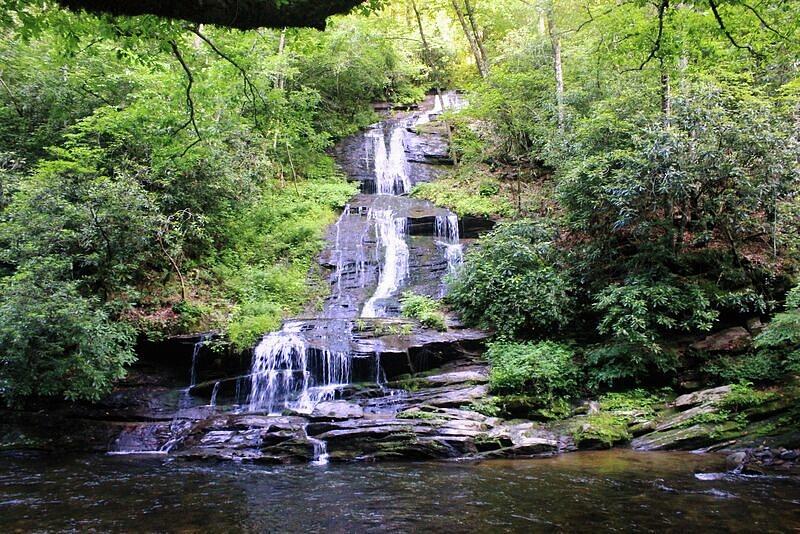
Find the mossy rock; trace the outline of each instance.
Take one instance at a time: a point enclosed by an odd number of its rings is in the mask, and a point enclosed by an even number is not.
[[[617,444],[627,442],[631,439],[627,420],[614,414],[601,412],[582,418],[576,418],[572,434],[574,440],[579,449],[586,449],[609,448]]]

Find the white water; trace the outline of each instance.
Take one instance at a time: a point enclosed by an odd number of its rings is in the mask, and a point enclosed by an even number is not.
[[[445,108],[444,103],[442,97],[437,93],[434,98],[434,106],[430,113],[428,114],[433,115],[437,115],[443,112]]]
[[[383,258],[380,271],[378,285],[372,297],[366,302],[360,316],[366,318],[385,317],[386,310],[377,302],[394,295],[408,274],[409,249],[405,239],[407,232],[407,219],[403,217],[396,217],[392,209],[377,209],[371,211],[370,217],[375,219],[378,248],[383,250]]]
[[[280,414],[285,408],[309,414],[317,403],[334,398],[338,388],[350,382],[350,359],[348,354],[309,347],[307,343],[299,334],[301,323],[287,324],[281,331],[267,334],[255,348],[251,376],[251,389],[248,409],[252,411],[266,411],[271,414]]]
[[[375,181],[376,193],[383,195],[397,195],[409,192],[411,187],[408,164],[405,154],[405,144],[404,140],[405,130],[403,126],[396,126],[391,130],[388,152],[383,130],[379,128],[367,132],[367,137],[372,138]]]
[[[220,382],[218,380],[214,385],[211,396],[210,401],[210,406],[212,407],[216,407],[217,397],[220,386]]]
[[[327,443],[323,440],[307,436],[308,441],[313,444],[313,450],[314,458],[311,465],[316,465],[320,466],[328,464],[329,460],[329,456],[327,452]]]
[[[201,349],[210,338],[212,334],[206,333],[200,335],[199,341],[194,344],[192,356],[192,361],[190,373],[190,382],[189,389],[197,384],[197,359]]]
[[[459,224],[457,214],[450,213],[445,216],[437,216],[435,222],[435,230],[436,244],[443,249],[445,261],[447,262],[447,270],[449,275],[454,275],[463,263],[463,246],[460,242]],[[440,295],[443,296],[448,292],[446,283],[441,286]]]
[[[447,216],[440,215],[436,216],[435,223],[435,237],[439,239],[445,239],[449,242],[456,243],[460,240],[459,224],[457,215],[453,213],[449,213]]]

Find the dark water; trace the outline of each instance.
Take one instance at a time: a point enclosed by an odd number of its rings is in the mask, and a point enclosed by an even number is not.
[[[319,531],[334,532],[422,531],[465,532],[598,531],[777,532],[800,530],[800,480],[789,478],[768,477],[750,478],[730,476],[719,479],[702,474],[722,471],[724,465],[718,457],[685,454],[613,452],[571,454],[548,460],[487,461],[480,463],[423,463],[269,467],[248,465],[186,463],[153,458],[91,456],[65,459],[12,455],[0,456],[0,532],[58,531],[297,532]]]

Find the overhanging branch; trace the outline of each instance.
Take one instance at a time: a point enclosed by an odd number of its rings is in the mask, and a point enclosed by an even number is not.
[[[185,155],[190,149],[202,140],[196,121],[195,114],[195,107],[191,92],[193,86],[194,80],[192,73],[185,61],[175,41],[170,41],[170,45],[172,49],[173,54],[178,60],[186,75],[187,83],[185,90],[186,99],[186,103],[189,113],[189,119],[175,132],[177,133],[191,125],[197,137],[196,140],[185,148],[181,156]]]
[[[180,19],[202,24],[212,24],[245,30],[263,27],[280,28],[287,27],[311,27],[324,30],[327,17],[336,14],[345,13],[365,0],[172,0],[56,0],[62,6],[75,10],[85,10],[89,12],[131,16],[142,15],[154,15],[171,19]]]

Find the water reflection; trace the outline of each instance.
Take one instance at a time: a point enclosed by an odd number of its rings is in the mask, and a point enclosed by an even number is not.
[[[616,451],[572,454],[546,460],[490,461],[478,463],[427,463],[300,466],[213,465],[130,457],[87,457],[58,459],[46,457],[7,455],[0,457],[0,531],[114,530],[203,532],[262,531],[299,532],[318,531],[341,532],[414,531],[442,530],[447,532],[576,531],[673,531],[686,528],[704,532],[723,531],[777,532],[800,528],[800,483],[796,478],[699,477],[695,475],[723,472],[725,464],[718,456]]]

